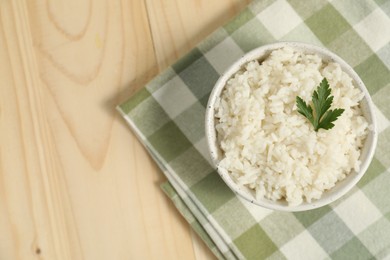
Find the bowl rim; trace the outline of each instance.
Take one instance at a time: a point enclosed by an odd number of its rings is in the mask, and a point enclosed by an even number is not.
[[[336,54],[325,48],[306,43],[290,41],[278,42],[261,46],[243,55],[226,69],[220,76],[213,88],[210,94],[206,108],[205,117],[205,132],[208,150],[214,167],[216,167],[218,173],[231,190],[247,201],[251,203],[268,209],[291,212],[306,211],[324,206],[338,199],[350,191],[363,176],[372,160],[377,143],[378,135],[376,118],[373,109],[373,103],[370,95],[364,83],[359,76],[349,64]],[[216,145],[216,136],[214,112],[214,104],[217,98],[225,86],[228,79],[244,65],[251,61],[260,59],[265,56],[269,52],[287,46],[311,53],[315,53],[321,56],[340,64],[343,70],[355,81],[356,85],[364,94],[364,98],[367,104],[368,112],[371,122],[372,141],[369,146],[365,160],[361,162],[360,170],[345,184],[345,186],[330,197],[325,199],[321,198],[310,203],[305,203],[295,206],[282,205],[262,200],[257,200],[251,197],[232,179],[226,169],[219,168],[218,151],[219,147]]]

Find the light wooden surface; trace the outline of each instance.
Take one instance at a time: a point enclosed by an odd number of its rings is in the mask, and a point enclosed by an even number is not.
[[[0,235],[0,259],[212,259],[213,255],[195,234],[158,187],[165,179],[126,125],[114,110],[115,105],[123,101],[159,72],[193,47],[202,39],[237,13],[247,4],[248,0],[154,0],[92,1],[68,0],[56,1],[0,0]]]

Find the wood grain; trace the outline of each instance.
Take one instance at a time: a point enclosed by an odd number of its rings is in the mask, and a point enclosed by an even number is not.
[[[250,0],[199,0],[188,1],[168,0],[146,0],[146,6],[148,11],[152,37],[156,54],[156,59],[160,69],[165,68],[191,49],[208,35],[220,26],[228,22],[231,18],[248,4]]]
[[[91,1],[3,0],[0,4],[0,76],[2,80],[0,94],[0,259],[209,259],[214,257],[160,190],[159,186],[165,179],[135,137],[114,110],[115,105],[125,100],[159,72],[197,44],[202,39],[238,12],[249,1],[239,0],[188,0],[184,1],[164,0]]]

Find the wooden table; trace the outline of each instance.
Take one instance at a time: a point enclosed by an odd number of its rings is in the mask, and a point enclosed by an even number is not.
[[[241,10],[249,0],[158,0],[88,1],[72,0],[54,1],[0,0],[0,259],[206,259],[214,257],[158,187],[165,179],[152,160],[114,109],[115,105],[125,100],[154,76],[192,48],[206,36]]]

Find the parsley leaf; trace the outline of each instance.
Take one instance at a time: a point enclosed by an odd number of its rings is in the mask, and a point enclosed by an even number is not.
[[[344,109],[337,109],[333,110],[329,110],[322,119],[318,126],[318,129],[322,128],[326,130],[333,128],[334,126],[333,122],[344,112]]]
[[[307,105],[303,99],[298,96],[297,95],[296,99],[298,110],[298,112],[307,118],[313,125],[315,124],[314,121],[312,108],[308,105]]]
[[[315,131],[317,131],[321,128],[327,130],[333,128],[334,126],[333,122],[344,112],[344,109],[339,109],[329,110],[333,101],[333,96],[331,96],[331,90],[328,82],[325,77],[321,82],[317,88],[313,93],[312,97],[312,101],[314,108],[315,113],[313,113],[312,107],[304,101],[301,97],[297,96],[296,101],[298,112],[307,118],[311,123],[314,127]]]

